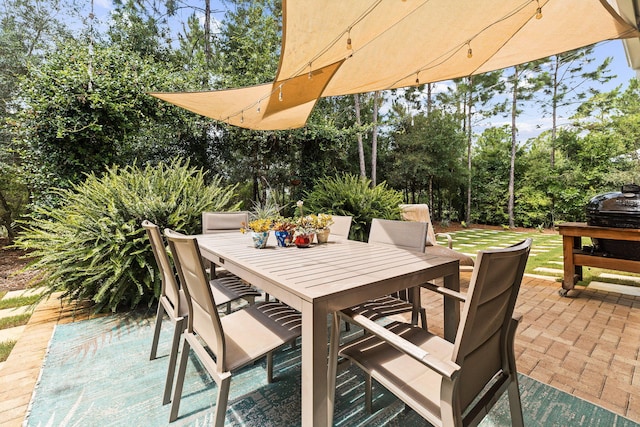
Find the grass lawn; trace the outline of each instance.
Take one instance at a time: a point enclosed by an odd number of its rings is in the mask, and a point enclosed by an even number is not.
[[[560,283],[563,273],[562,236],[556,233],[524,232],[519,232],[503,230],[477,229],[471,228],[447,233],[453,237],[453,248],[457,251],[474,256],[479,250],[503,248],[519,242],[528,237],[533,238],[533,244],[525,272],[530,274],[534,274],[555,277]],[[583,271],[583,281],[578,284],[586,285],[593,280],[612,283],[640,286],[640,274],[630,273],[612,270],[607,270],[584,266]],[[630,279],[602,277],[603,273],[619,276],[624,275]],[[446,239],[441,237],[438,241],[441,245],[446,245]],[[583,239],[583,245],[591,245],[590,239]]]

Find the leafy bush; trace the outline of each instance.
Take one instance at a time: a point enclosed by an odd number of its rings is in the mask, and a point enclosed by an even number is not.
[[[41,207],[35,213],[35,219],[26,224],[26,231],[16,239],[16,246],[32,251],[35,261],[30,268],[39,270],[49,293],[62,291],[64,297],[77,300],[90,298],[95,304],[96,310],[108,309],[115,311],[119,308],[133,308],[142,303],[151,304],[160,292],[160,279],[145,231],[140,224],[146,218],[163,228],[168,227],[190,234],[199,233],[201,229],[201,212],[209,210],[234,210],[239,207],[231,203],[236,186],[222,186],[220,177],[215,177],[207,186],[202,170],[190,167],[187,163],[177,159],[168,164],[141,167],[133,166],[122,168],[112,167],[101,177],[90,174],[85,181],[68,190],[57,190],[63,204],[56,208]]]
[[[401,219],[401,212],[399,206],[402,202],[402,193],[387,187],[386,181],[372,188],[371,181],[351,174],[344,174],[334,177],[325,177],[318,180],[311,191],[305,194],[305,210],[309,212],[353,216],[350,238],[362,241],[367,241],[372,218],[393,219]]]

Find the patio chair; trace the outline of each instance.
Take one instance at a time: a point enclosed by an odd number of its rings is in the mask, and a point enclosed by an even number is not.
[[[146,230],[161,278],[161,288],[150,355],[150,360],[154,360],[157,356],[157,350],[162,322],[165,312],[174,326],[174,331],[170,353],[169,363],[163,396],[163,404],[170,402],[171,389],[174,376],[180,337],[186,326],[185,322],[188,312],[187,301],[183,290],[178,285],[174,271],[166,251],[164,241],[157,225],[145,219],[142,223],[142,227]],[[261,294],[238,280],[234,282],[230,281],[212,280],[209,282],[211,290],[219,304],[224,304],[242,298],[247,300],[249,304],[253,304],[255,297]]]
[[[428,224],[425,253],[435,255],[448,257],[458,259],[462,268],[472,269],[474,262],[473,258],[469,256],[452,249],[453,243],[451,235],[447,233],[436,233],[432,224],[428,205],[424,204],[400,204],[403,220],[425,222]],[[447,246],[440,245],[436,239],[440,236],[447,237]]]
[[[249,221],[249,211],[228,211],[208,212],[206,211],[202,213],[202,234],[216,234],[223,233],[238,232],[242,227],[247,225]],[[211,262],[207,262],[208,267],[212,278],[217,277],[215,264]]]
[[[365,405],[370,412],[372,404],[371,377],[390,391],[430,423],[437,426],[458,426],[477,425],[505,391],[508,391],[512,425],[523,426],[523,421],[514,351],[515,330],[522,317],[512,315],[531,245],[531,238],[509,248],[479,252],[467,295],[448,290],[448,294],[465,303],[454,344],[415,326],[401,322],[394,322],[384,327],[349,309],[334,314],[333,325],[337,324],[337,317],[342,316],[364,328],[371,334],[341,347],[338,354],[361,368],[368,376],[365,386]],[[335,374],[335,346],[339,333],[334,325],[332,332],[331,374]]]
[[[369,236],[368,243],[373,244],[389,245],[403,249],[418,252],[424,252],[424,243],[427,231],[427,224],[423,222],[416,222],[376,219],[372,220]],[[412,312],[412,324],[418,324],[418,315],[420,315],[423,328],[427,328],[425,311],[420,304],[419,288],[413,288],[396,293],[369,300],[351,308],[351,310],[372,320],[376,320],[393,315]],[[349,329],[349,323],[346,328]]]
[[[332,215],[333,224],[330,227],[331,231],[331,235],[344,238],[349,238],[350,229],[352,221],[352,216],[346,216]]]
[[[267,356],[267,380],[271,383],[273,375],[273,351],[286,344],[295,341],[301,334],[301,314],[285,304],[274,302],[259,303],[221,317],[216,308],[217,302],[207,283],[206,275],[199,248],[195,237],[182,235],[167,229],[164,234],[168,239],[180,280],[186,295],[189,314],[183,342],[182,351],[170,413],[170,421],[174,421],[178,415],[186,367],[191,349],[218,385],[218,392],[213,426],[222,427],[224,423],[231,378],[234,371],[263,357]]]
[[[249,211],[225,211],[223,212],[202,212],[202,233],[205,234],[225,233],[232,232],[238,232],[242,226],[248,224],[249,220]]]

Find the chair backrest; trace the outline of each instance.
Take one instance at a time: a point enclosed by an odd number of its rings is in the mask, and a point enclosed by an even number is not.
[[[368,243],[391,245],[403,249],[419,252],[424,252],[427,229],[428,225],[424,222],[401,221],[373,218],[369,235]]]
[[[181,301],[179,288],[174,271],[167,254],[165,244],[158,226],[148,220],[144,220],[141,225],[146,230],[161,278],[162,286],[160,298],[166,298],[173,308],[173,318],[178,317],[181,311],[180,302]]]
[[[455,343],[452,361],[461,367],[459,388],[461,408],[466,408],[496,374],[507,370],[508,362],[507,344],[516,300],[533,239],[528,238],[516,245],[503,249],[478,252],[477,260],[470,283]]]
[[[350,229],[352,221],[352,216],[344,216],[332,215],[333,224],[330,226],[331,234],[337,236],[347,238],[349,237]]]
[[[236,211],[232,212],[202,212],[202,233],[205,234],[232,232],[237,232],[243,225],[247,225],[249,221],[249,212],[245,211]]]
[[[428,224],[428,227],[426,239],[426,246],[432,246],[437,245],[437,241],[435,233],[430,217],[429,208],[427,204],[400,204],[402,218],[407,221],[413,221],[424,222]]]
[[[215,355],[217,372],[226,372],[226,357],[224,333],[220,319],[203,264],[199,248],[195,237],[181,234],[165,228],[165,235],[169,244],[183,289],[186,295],[189,311],[187,331],[199,335]]]

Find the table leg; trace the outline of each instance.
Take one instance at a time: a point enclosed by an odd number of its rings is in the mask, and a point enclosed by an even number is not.
[[[562,287],[560,291],[560,295],[565,296],[569,290],[573,289],[575,284],[574,280],[575,268],[573,254],[574,248],[576,244],[576,238],[573,236],[565,236],[563,238],[563,259],[564,269]],[[578,241],[580,242],[580,238],[578,237]]]
[[[331,317],[331,321],[329,345],[329,363],[327,379],[328,419],[332,423],[335,404],[335,393],[337,369],[338,353],[340,341],[340,319],[338,313],[334,312]]]
[[[321,304],[314,304],[304,301],[302,308],[302,389],[302,426],[306,427],[315,426],[329,426],[328,414],[329,406],[327,377],[328,373],[327,346],[328,339],[327,322],[328,310]]]
[[[450,342],[454,342],[457,332],[457,328],[459,324],[460,314],[460,303],[454,298],[446,296],[444,298],[444,338]],[[456,268],[455,273],[450,275],[444,276],[444,286],[449,289],[456,291],[460,290],[459,268]]]

